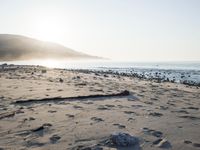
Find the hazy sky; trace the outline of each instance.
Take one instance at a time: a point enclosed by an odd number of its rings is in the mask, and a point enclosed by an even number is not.
[[[196,60],[200,60],[200,0],[0,0],[0,33],[18,34],[32,37],[44,40],[57,42],[73,49],[90,54],[109,58],[122,60],[143,61]]]

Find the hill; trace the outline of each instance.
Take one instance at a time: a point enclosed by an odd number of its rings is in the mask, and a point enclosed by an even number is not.
[[[96,59],[100,57],[92,56],[88,55],[63,46],[62,45],[50,42],[46,42],[31,38],[19,35],[4,34],[0,34],[0,61],[15,61],[20,60],[39,59]]]

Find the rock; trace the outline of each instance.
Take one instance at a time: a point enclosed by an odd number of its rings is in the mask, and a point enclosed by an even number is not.
[[[60,77],[59,82],[61,82],[62,84],[63,80],[62,77],[61,79]]]
[[[125,96],[130,95],[130,92],[127,90],[125,90],[120,94]]]
[[[40,72],[44,73],[47,73],[47,70],[43,70]]]
[[[108,75],[104,74],[104,77],[110,77]]]
[[[116,146],[125,147],[134,146],[139,144],[139,139],[136,137],[130,135],[126,133],[119,133],[115,134],[112,134],[109,139],[108,142],[109,145],[112,146]]]

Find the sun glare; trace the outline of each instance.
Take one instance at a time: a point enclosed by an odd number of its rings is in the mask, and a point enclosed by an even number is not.
[[[53,15],[47,14],[49,15],[38,15],[38,18],[35,18],[33,22],[34,22],[34,27],[33,25],[34,31],[34,33],[36,33],[37,38],[41,40],[47,41],[51,41],[55,42],[59,39],[63,37],[64,23],[62,21],[61,16],[55,14]]]
[[[50,68],[54,68],[59,67],[60,64],[59,61],[50,59],[45,60],[37,61],[41,66],[44,66]]]

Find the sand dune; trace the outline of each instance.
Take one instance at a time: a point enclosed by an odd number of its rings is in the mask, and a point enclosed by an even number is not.
[[[34,59],[69,59],[80,58],[97,59],[98,57],[88,55],[65,47],[59,44],[48,42],[46,42],[31,38],[23,36],[18,35],[0,34],[0,61],[10,61]]]

